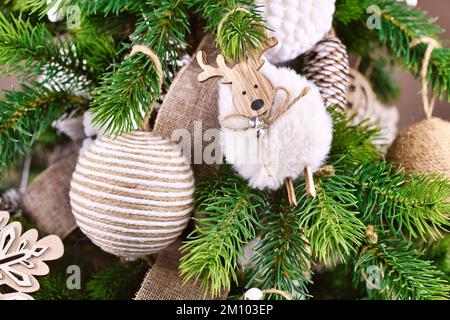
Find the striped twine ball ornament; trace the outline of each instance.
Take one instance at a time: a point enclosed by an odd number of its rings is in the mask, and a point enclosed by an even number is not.
[[[160,251],[176,240],[188,224],[193,206],[194,180],[192,169],[181,153],[179,146],[150,132],[135,131],[115,138],[100,137],[80,158],[71,181],[70,201],[75,218],[79,227],[94,243],[105,251],[131,260]]]

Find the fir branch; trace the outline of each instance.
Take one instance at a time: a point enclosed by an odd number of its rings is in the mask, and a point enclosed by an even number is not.
[[[89,101],[85,99],[64,91],[50,90],[41,85],[36,85],[36,89],[23,85],[21,91],[7,91],[4,98],[0,102],[0,172],[12,165],[27,152],[34,142],[36,138],[44,128],[64,113],[79,109],[87,109]]]
[[[149,115],[153,112],[149,108],[159,96],[160,92],[158,76],[152,62],[145,55],[137,54],[124,60],[119,64],[114,64],[111,70],[104,75],[102,82],[102,86],[97,88],[93,111],[95,115],[94,122],[104,128],[107,133],[114,134],[119,134],[130,131],[133,127],[139,126],[145,114]],[[187,12],[189,1],[185,0],[167,0],[156,3],[149,3],[143,16],[137,24],[133,37],[136,44],[143,44],[151,48],[161,60],[166,78],[170,78],[168,64],[169,60],[176,69],[177,64],[178,50],[186,43],[185,34],[189,32]]]
[[[309,277],[312,273],[310,266],[313,261],[310,255],[309,245],[306,240],[303,231],[299,226],[297,213],[291,207],[286,207],[279,210],[269,210],[265,212],[260,222],[261,228],[261,240],[255,249],[256,250],[254,261],[256,266],[246,288],[256,287],[262,289],[272,289],[274,288],[285,291],[295,296],[308,297],[308,293],[307,284],[312,283]],[[280,298],[278,295],[271,298]]]
[[[28,14],[33,14],[37,13],[41,19],[56,2],[58,0],[53,0],[48,5],[47,0],[13,0],[15,10],[26,11],[30,13]]]
[[[444,274],[437,269],[431,262],[422,260],[422,255],[415,250],[406,242],[401,240],[386,238],[381,238],[377,244],[366,246],[361,252],[354,266],[354,280],[355,284],[361,283],[366,281],[364,274],[367,276],[366,271],[371,267],[375,267],[380,268],[381,274],[380,288],[368,290],[369,297],[400,300],[446,300],[450,298],[450,286],[443,278]]]
[[[351,22],[356,21],[360,19],[364,13],[364,9],[361,7],[360,0],[336,0],[336,7],[334,16],[334,20],[339,23],[346,25]]]
[[[81,15],[80,28],[70,30],[71,33],[75,35],[76,38],[85,37],[90,37],[94,39],[97,36],[114,39],[116,48],[123,42],[128,42],[130,35],[134,32],[136,23],[138,19],[138,14],[122,13],[119,15],[109,15],[105,17],[100,15],[87,15],[82,12]]]
[[[119,52],[119,49],[111,36],[101,35],[91,32],[86,31],[82,33],[78,33],[71,39],[80,57],[85,63],[88,68],[99,78],[109,69],[110,64],[115,62]]]
[[[315,182],[317,195],[314,199],[307,196],[305,191],[306,187],[304,181],[296,181],[296,192],[300,203],[295,210],[299,221],[299,226],[305,229],[306,236],[311,245],[313,259],[319,259],[327,265],[332,265],[337,263],[336,258],[345,261],[362,243],[365,233],[365,226],[359,218],[356,210],[357,200],[353,193],[355,191],[352,183],[352,179],[337,171],[336,175],[322,179],[317,177]]]
[[[111,14],[119,15],[125,12],[131,12],[135,13],[140,12],[149,1],[135,0],[91,0],[87,1],[83,0],[69,0],[66,5],[74,5],[79,7],[84,14],[89,15],[101,14],[104,16]]]
[[[257,8],[252,0],[233,0],[227,1],[205,0],[193,0],[193,5],[197,13],[204,17],[207,22],[207,30],[216,35],[216,43],[225,57],[233,61],[245,60],[249,51],[252,51],[262,46],[266,39],[264,23]],[[232,12],[223,23],[221,30],[217,30],[222,20],[228,12]],[[248,10],[249,12],[234,10],[237,8],[243,8]]]
[[[89,88],[90,85],[95,84],[96,80],[94,75],[84,64],[75,48],[67,42],[59,38],[55,39],[44,24],[32,25],[29,20],[25,20],[11,16],[8,20],[4,15],[0,13],[0,65],[3,65],[1,72],[8,75],[13,74],[17,77],[19,77],[29,80],[34,78],[38,75],[46,75],[42,81],[63,87],[65,83],[74,86],[74,82],[80,87]]]
[[[181,250],[184,254],[180,261],[180,272],[185,282],[192,278],[200,282],[202,289],[213,296],[219,296],[223,290],[230,290],[231,280],[237,283],[238,258],[243,252],[243,246],[249,241],[255,238],[256,218],[258,211],[264,208],[265,202],[257,192],[253,191],[243,179],[232,171],[229,167],[225,166],[216,180],[203,182],[196,186],[197,215],[205,217],[195,219],[197,224],[193,233],[189,236],[189,240],[182,246]]]
[[[68,289],[66,281],[67,275],[65,272],[56,272],[58,273],[53,273],[44,278],[39,280],[40,289],[32,295],[35,300],[53,300],[51,301],[60,300],[82,300],[86,298],[82,290],[72,289]]]
[[[378,160],[380,157],[379,153],[373,143],[374,140],[378,137],[379,129],[365,122],[360,123],[352,126],[353,118],[348,119],[345,113],[337,108],[335,109],[329,109],[333,122],[333,136],[332,145],[328,161],[329,164],[333,164],[335,167],[340,166],[348,169],[353,168],[366,161],[371,162]]]
[[[354,171],[354,184],[357,188],[358,206],[365,222],[369,224],[379,224],[384,228],[388,228],[394,236],[403,236],[403,227],[409,232],[410,237],[426,239],[429,235],[435,238],[441,235],[440,231],[446,231],[450,224],[450,181],[439,174],[428,175],[422,174],[410,176],[402,169],[394,170],[392,165],[382,162],[378,164],[364,164]]]
[[[431,243],[424,243],[422,240],[422,246],[426,245],[425,248],[420,249],[420,251],[423,251],[425,257],[430,260],[434,261],[437,268],[445,274],[445,278],[447,282],[450,282],[450,235],[446,235],[443,239],[440,239],[436,241],[432,241]]]
[[[116,263],[96,273],[86,284],[86,294],[89,299],[96,300],[112,300],[129,299],[133,297],[129,294],[134,294],[138,289],[149,267],[141,260],[141,261],[133,263]]]
[[[364,6],[376,5],[380,7],[381,11],[381,28],[374,30],[379,39],[387,48],[394,57],[415,76],[419,76],[426,48],[425,44],[410,48],[410,45],[413,40],[428,37],[436,38],[443,32],[442,28],[435,24],[435,19],[429,18],[424,12],[419,9],[396,2],[392,0],[363,0]],[[434,92],[440,94],[441,98],[450,99],[448,92],[450,85],[450,49],[446,48],[442,48],[434,50],[430,63],[427,76],[428,83],[432,86]]]

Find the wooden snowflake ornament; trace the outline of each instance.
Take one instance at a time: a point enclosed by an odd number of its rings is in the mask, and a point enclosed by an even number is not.
[[[60,238],[54,235],[48,236],[38,241],[38,233],[36,229],[31,229],[22,234],[22,225],[18,222],[14,222],[7,224],[9,219],[9,213],[4,211],[0,211],[0,286],[5,285],[16,291],[15,293],[0,295],[0,300],[7,299],[21,300],[32,298],[25,294],[37,291],[40,285],[34,276],[42,276],[49,273],[49,268],[44,261],[54,260],[59,258],[63,255],[64,249],[63,244]]]

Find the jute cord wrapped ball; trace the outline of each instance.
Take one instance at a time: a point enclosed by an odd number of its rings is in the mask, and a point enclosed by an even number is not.
[[[175,143],[163,138],[152,132],[147,131],[147,122],[145,119],[142,128],[114,138],[102,136],[80,157],[71,181],[70,200],[72,211],[81,230],[97,245],[105,251],[130,260],[145,256],[159,251],[170,245],[180,235],[187,225],[193,208],[194,178],[190,165],[183,155],[180,147]],[[156,56],[147,47],[133,47],[133,52],[147,53],[154,61],[161,80],[162,76],[161,66]]]
[[[72,210],[80,229],[97,245],[107,252],[130,258],[134,258],[156,252],[166,247],[178,237],[187,225],[192,209],[194,186],[193,174],[189,165],[181,156],[181,152],[176,144],[156,136],[149,132],[141,132],[137,131],[114,139],[103,137],[97,140],[91,148],[80,158],[72,179],[70,195]]]
[[[408,128],[398,136],[390,148],[387,156],[388,160],[400,164],[408,171],[412,173],[428,173],[441,172],[450,178],[450,123],[439,118],[434,118],[422,120]]]
[[[427,73],[429,62],[431,58],[433,50],[439,46],[435,39],[428,38],[424,38],[412,42],[412,46],[422,43],[429,44],[425,54],[421,72],[422,80],[422,93],[423,107],[426,119],[413,125],[400,134],[389,149],[387,158],[395,163],[403,166],[408,171],[412,173],[441,173],[450,178],[450,123],[438,118],[432,117],[436,96],[429,98],[427,79]]]

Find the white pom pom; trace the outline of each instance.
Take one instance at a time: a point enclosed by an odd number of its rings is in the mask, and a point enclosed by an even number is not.
[[[262,300],[262,299],[264,295],[262,291],[260,289],[256,288],[252,288],[248,290],[247,290],[244,296],[244,299],[247,300]]]

